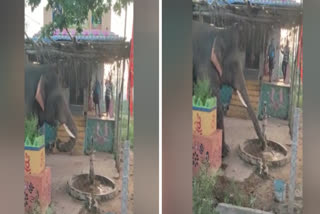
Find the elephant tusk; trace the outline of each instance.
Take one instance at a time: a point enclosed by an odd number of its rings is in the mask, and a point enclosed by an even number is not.
[[[241,94],[238,90],[236,90],[240,100],[243,105],[247,108],[247,106]]]
[[[69,136],[75,139],[75,137],[66,125],[67,124],[63,124],[64,127]]]

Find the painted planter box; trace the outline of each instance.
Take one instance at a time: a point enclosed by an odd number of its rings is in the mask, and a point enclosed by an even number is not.
[[[24,201],[25,201],[24,205],[25,211],[26,212],[30,211],[31,208],[32,210],[38,201],[42,212],[43,214],[46,209],[47,209],[51,201],[51,168],[46,167],[40,174],[34,175],[25,175],[24,178],[25,187],[24,192],[25,197]]]
[[[193,123],[192,125],[193,129],[193,135],[202,136],[211,136],[216,130],[217,124],[217,120],[216,97],[215,99],[214,97],[213,102],[210,106],[197,105],[193,103],[193,112],[192,110],[193,117],[192,115]]]
[[[44,124],[45,134],[45,147],[48,148],[49,148],[49,146],[55,142],[57,134],[57,128],[51,126],[46,123]]]
[[[201,165],[204,161],[208,161],[209,163],[211,173],[214,173],[220,168],[222,160],[221,158],[222,150],[222,130],[218,129],[210,136],[199,136],[193,135],[193,143],[192,148],[193,154],[193,158],[192,162],[193,166],[193,176],[197,175],[199,171]]]
[[[28,137],[26,140],[24,151],[25,167],[25,175],[29,175],[32,174],[32,175],[41,173],[44,170],[45,166],[45,154],[44,135],[37,137],[34,142],[38,142],[37,144],[41,146],[34,146],[30,145]]]
[[[227,108],[229,105],[231,101],[232,97],[233,90],[230,86],[224,85],[222,85],[222,87],[220,91],[221,102],[224,108]]]
[[[94,144],[94,148],[96,151],[105,152],[112,152],[113,148],[114,140],[115,125],[115,121],[113,120],[105,120],[94,118],[89,118],[88,116],[86,123],[86,131],[85,136],[84,153],[87,149],[88,145],[90,145],[91,141],[91,137],[93,137]]]
[[[289,107],[290,99],[289,101],[290,91],[290,87],[282,84],[268,83],[263,83],[261,89],[260,99],[259,104],[259,109],[258,113],[261,119],[263,110],[265,100],[267,104],[267,114],[272,117],[287,120],[288,118],[289,111]]]

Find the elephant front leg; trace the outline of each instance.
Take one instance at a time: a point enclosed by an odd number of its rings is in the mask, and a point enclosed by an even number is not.
[[[222,130],[222,158],[225,158],[228,154],[230,150],[229,146],[226,144],[225,139],[224,121],[224,113],[221,101],[222,100],[218,99],[217,114],[217,128]]]

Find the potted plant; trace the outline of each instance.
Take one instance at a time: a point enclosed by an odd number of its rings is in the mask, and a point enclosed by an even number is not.
[[[217,122],[216,121],[216,97],[211,96],[211,90],[210,83],[208,79],[204,79],[206,80],[198,81],[194,86],[194,94],[192,102],[193,106],[193,134],[195,135],[208,136],[212,135],[215,131]]]
[[[210,173],[214,173],[221,165],[222,130],[217,130],[217,112],[216,108],[217,106],[217,102],[216,97],[213,97],[211,91],[210,83],[208,79],[206,79],[197,82],[194,86],[194,94],[192,102],[193,108],[193,142],[192,146],[193,154],[193,176],[197,175],[201,166],[203,162],[207,162],[209,165]]]
[[[24,144],[25,156],[25,174],[37,174],[41,173],[44,169],[45,165],[45,150],[44,145],[45,147],[44,135],[40,134],[37,128],[37,118],[33,116],[29,117],[31,118],[25,118],[25,140]]]

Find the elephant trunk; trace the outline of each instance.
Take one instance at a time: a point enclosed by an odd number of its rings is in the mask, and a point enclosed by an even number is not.
[[[240,90],[240,94],[237,90],[240,99],[241,101],[245,106],[252,121],[257,135],[259,139],[262,143],[262,148],[264,151],[267,145],[267,140],[265,136],[264,136],[262,132],[257,118],[250,102],[246,87],[245,84]]]

